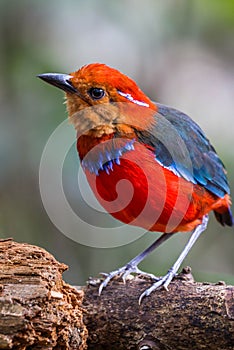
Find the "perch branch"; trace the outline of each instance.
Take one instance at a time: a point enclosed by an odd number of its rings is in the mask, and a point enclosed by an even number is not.
[[[0,245],[0,349],[65,349],[86,349],[87,329],[89,334],[88,339],[88,349],[126,349],[143,350],[190,349],[229,350],[234,349],[234,287],[221,283],[214,284],[194,282],[189,269],[185,269],[170,285],[169,291],[162,289],[154,292],[139,305],[138,300],[139,296],[144,289],[148,287],[151,281],[142,277],[129,278],[125,285],[121,280],[115,279],[103,290],[102,295],[98,297],[98,287],[100,280],[96,279],[90,280],[87,286],[76,289],[62,281],[62,273],[68,267],[56,261],[54,257],[41,248],[27,244],[21,244],[8,240],[1,240]]]
[[[115,280],[104,289],[100,297],[98,295],[98,280],[91,280],[85,291],[85,295],[83,303],[85,309],[84,320],[89,332],[88,344],[90,349],[112,349],[165,350],[169,349],[192,350],[204,349],[215,350],[234,350],[234,286],[226,286],[223,281],[216,284],[194,282],[189,268],[187,268],[169,285],[169,292],[162,288],[154,292],[148,297],[143,299],[142,304],[138,304],[139,296],[153,281],[137,277],[129,279],[125,284],[120,280]]]

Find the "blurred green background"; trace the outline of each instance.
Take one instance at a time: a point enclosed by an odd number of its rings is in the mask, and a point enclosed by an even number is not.
[[[54,130],[66,117],[62,92],[37,80],[36,75],[45,72],[71,72],[88,63],[101,62],[112,66],[131,76],[152,99],[184,111],[199,123],[211,140],[228,169],[230,185],[234,196],[234,123],[233,119],[234,83],[234,2],[230,0],[146,0],[121,0],[117,1],[99,0],[38,1],[34,0],[0,0],[0,68],[0,95],[1,105],[0,128],[0,225],[1,238],[12,237],[17,241],[30,243],[44,247],[57,258],[70,266],[69,271],[65,273],[65,279],[72,284],[84,284],[88,277],[97,275],[99,271],[109,271],[123,265],[155,239],[157,235],[147,234],[130,245],[109,249],[101,249],[84,246],[69,239],[52,224],[43,206],[40,195],[38,176],[41,155],[48,138]],[[192,265],[194,276],[199,280],[215,281],[224,280],[228,283],[234,283],[234,229],[220,227],[212,215],[206,232],[199,240],[185,261],[184,265]],[[142,268],[157,274],[164,274],[178,256],[188,238],[189,234],[177,234],[142,263]],[[77,179],[75,144],[65,179],[66,186],[71,190]],[[78,212],[81,204],[78,197],[75,204]],[[106,222],[111,226],[112,221],[105,215]]]

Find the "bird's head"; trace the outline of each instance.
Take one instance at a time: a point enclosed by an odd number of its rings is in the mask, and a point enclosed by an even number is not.
[[[154,103],[142,92],[134,81],[117,70],[103,64],[95,63],[84,66],[71,74],[66,74],[48,73],[39,75],[40,78],[66,92],[66,101],[69,117],[79,134],[84,134],[93,133],[97,136],[114,132],[117,125],[130,125],[139,124],[139,128],[144,128],[151,123],[153,114],[155,113],[156,107]]]

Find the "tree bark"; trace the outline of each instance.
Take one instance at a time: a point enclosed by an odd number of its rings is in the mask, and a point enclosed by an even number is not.
[[[89,333],[88,340],[88,349],[132,349],[137,350],[182,349],[202,349],[229,350],[234,349],[234,287],[221,282],[214,284],[194,282],[188,267],[170,284],[168,292],[162,288],[154,292],[139,305],[138,299],[142,291],[152,283],[149,279],[141,277],[129,278],[125,284],[119,279],[114,279],[103,291],[99,298],[98,293],[99,279],[91,279],[86,287],[75,288],[62,281],[62,272],[66,269],[66,265],[59,263],[48,253],[41,248],[25,244],[16,243],[10,240],[0,241],[0,349],[86,349],[87,329]],[[82,307],[81,304],[84,293],[84,298]]]
[[[82,350],[86,348],[87,329],[83,322],[82,310],[81,306],[83,295],[83,291],[78,291],[73,287],[62,281],[62,274],[68,267],[64,264],[58,263],[54,257],[41,248],[27,244],[19,244],[9,239],[0,241],[0,349],[64,349],[77,349]]]
[[[188,267],[169,285],[169,292],[162,288],[154,292],[148,297],[143,299],[141,305],[138,304],[139,295],[153,282],[139,277],[128,280],[126,284],[116,279],[104,289],[100,297],[98,295],[98,286],[95,286],[95,281],[91,281],[85,292],[85,296],[83,304],[86,311],[84,320],[89,332],[88,349],[115,349],[162,350],[171,349],[190,350],[194,349],[225,350],[234,349],[234,286],[226,286],[223,281],[216,284],[194,282]]]

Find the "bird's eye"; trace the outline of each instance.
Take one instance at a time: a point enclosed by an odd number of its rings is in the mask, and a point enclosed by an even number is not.
[[[94,87],[95,88],[91,88],[88,92],[90,96],[93,100],[98,100],[102,98],[103,96],[104,98],[105,92],[102,88],[98,88]]]

